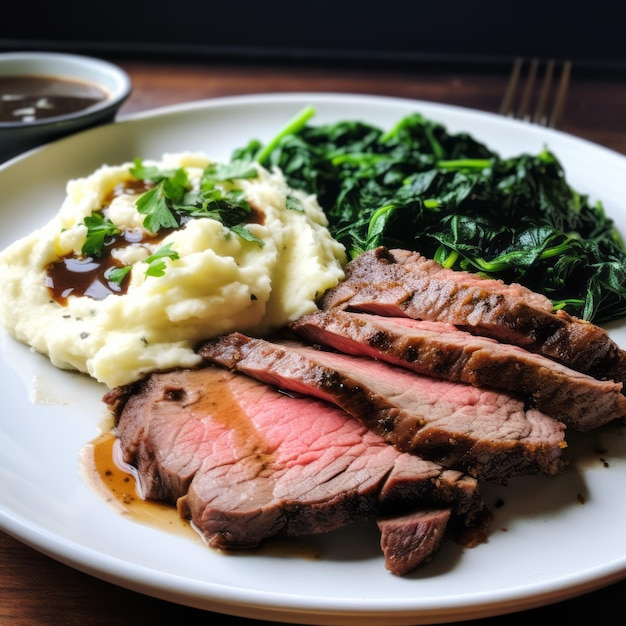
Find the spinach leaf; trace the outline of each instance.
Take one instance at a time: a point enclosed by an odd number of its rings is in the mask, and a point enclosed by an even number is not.
[[[388,132],[362,121],[347,120],[331,124],[311,125],[312,107],[308,107],[264,147],[257,139],[233,152],[233,160],[253,161],[261,154],[265,167],[280,166],[290,186],[316,194],[328,217],[331,234],[343,244],[351,257],[379,245],[415,250],[453,269],[474,271],[490,277],[520,283],[551,298],[555,307],[587,320],[604,322],[626,316],[626,251],[619,233],[599,202],[594,202],[570,186],[558,158],[546,147],[537,154],[523,154],[506,159],[467,133],[451,134],[443,125],[416,112],[403,118]]]

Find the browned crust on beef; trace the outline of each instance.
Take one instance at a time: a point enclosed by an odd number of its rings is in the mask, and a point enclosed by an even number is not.
[[[425,375],[522,394],[530,403],[551,416],[580,431],[586,431],[626,415],[626,397],[621,393],[622,385],[613,381],[601,381],[540,355],[509,344],[503,344],[491,339],[473,335],[447,323],[388,317],[332,309],[304,316],[290,324],[290,328],[308,341],[328,346],[341,352],[378,358]]]
[[[445,510],[454,520],[454,529],[485,531],[492,518],[482,499],[476,480],[427,460],[396,450],[341,410],[311,398],[291,398],[254,379],[210,365],[203,368],[156,373],[135,384],[113,390],[103,397],[114,413],[124,461],[136,467],[145,497],[175,503],[181,515],[192,520],[211,547],[227,549],[257,546],[266,539],[280,533],[292,535],[327,532],[360,519],[378,517],[389,521],[418,510]],[[415,551],[404,559],[415,568],[438,547],[424,536],[424,545],[416,538]],[[390,536],[387,549],[397,552],[393,547],[401,538]]]
[[[526,410],[519,399],[498,392],[426,377],[371,359],[365,359],[315,350],[307,345],[250,338],[238,332],[204,342],[198,353],[206,360],[244,373],[281,388],[318,397],[337,405],[361,421],[398,449],[419,455],[483,480],[502,481],[516,475],[543,472],[553,475],[562,469],[561,451],[565,448],[564,425],[535,409]]]
[[[548,299],[518,284],[508,285],[499,280],[485,279],[474,273],[449,270],[415,252],[380,247],[364,253],[347,264],[345,280],[322,296],[319,306],[324,309],[338,308],[355,310],[391,316],[399,316],[450,323],[474,333],[517,345],[560,362],[570,367],[599,379],[611,379],[622,383],[626,382],[626,353],[611,339],[606,331],[598,326],[571,316],[562,311],[554,312]]]

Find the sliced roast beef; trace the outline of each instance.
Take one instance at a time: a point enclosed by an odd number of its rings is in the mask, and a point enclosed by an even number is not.
[[[622,383],[626,382],[626,352],[615,343],[604,329],[559,311],[555,313],[550,300],[518,284],[506,284],[499,280],[485,279],[476,274],[448,269],[416,252],[379,248],[363,253],[347,264],[345,280],[322,296],[320,303],[322,309],[341,308],[385,315],[451,323],[478,335],[488,336],[503,342],[511,343],[561,362],[571,368],[601,379],[611,379]]]
[[[330,404],[308,397],[291,397],[249,377],[212,366],[196,369],[156,373],[136,384],[112,390],[103,398],[115,415],[117,433],[125,462],[136,466],[144,497],[176,503],[182,516],[191,519],[211,547],[229,549],[255,546],[278,533],[293,535],[326,532],[363,518],[395,518],[421,510],[446,509],[462,527],[484,529],[490,518],[474,479],[408,453],[401,453],[355,419]],[[415,539],[415,550],[404,558],[415,566],[431,555],[438,545],[427,536]],[[385,542],[394,555],[401,552],[392,546],[401,540],[397,533]],[[425,523],[424,533],[432,532]]]
[[[331,347],[341,352],[378,358],[429,376],[523,394],[531,404],[576,430],[586,431],[626,415],[626,397],[621,393],[622,385],[613,381],[602,381],[574,370],[545,357],[518,347],[468,333],[451,324],[344,311],[339,309],[331,309],[304,316],[291,324],[290,328],[309,341]]]
[[[381,547],[385,557],[386,568],[393,573],[400,576],[410,573],[419,565],[430,559],[431,555],[435,553],[444,538],[450,514],[450,509],[438,509],[434,510],[422,510],[395,517],[381,518],[376,521],[381,532]]]
[[[198,352],[205,360],[237,370],[280,388],[317,397],[335,404],[364,423],[398,449],[416,454],[484,480],[503,481],[515,475],[543,472],[555,475],[562,467],[561,453],[564,446],[564,425],[535,409],[525,410],[522,400],[505,393],[423,376],[381,361],[316,349],[300,342],[256,339],[237,332],[204,342]]]

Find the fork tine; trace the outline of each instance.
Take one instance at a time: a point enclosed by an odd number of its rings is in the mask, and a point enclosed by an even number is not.
[[[550,59],[547,66],[535,114],[533,118],[533,122],[543,125],[548,125],[548,119],[545,113],[553,77],[555,61]]]
[[[533,58],[530,67],[517,116],[517,117],[528,121],[532,118],[529,113],[531,98],[533,94],[536,80],[539,61],[537,58]]]
[[[551,118],[548,123],[549,127],[554,128],[557,126],[563,113],[568,90],[572,63],[568,60],[564,64],[558,89],[556,99]]]
[[[507,116],[512,116],[514,111],[513,103],[519,80],[523,63],[523,59],[519,57],[515,59],[515,60],[511,74],[500,109],[500,114]]]
[[[541,85],[537,99],[536,106],[533,105],[535,97],[536,87],[540,73],[541,61],[537,58],[533,58],[525,75],[524,84],[521,96],[517,94],[521,83],[524,64],[524,59],[520,57],[515,59],[500,110],[501,115],[513,117],[545,126],[556,127],[563,113],[569,84],[572,61],[565,61],[562,69],[553,107],[548,115],[548,104],[553,91],[553,86],[556,64],[554,59],[548,60],[545,69],[541,74]],[[515,103],[518,96],[521,102],[517,108]],[[530,112],[535,108],[534,115]]]

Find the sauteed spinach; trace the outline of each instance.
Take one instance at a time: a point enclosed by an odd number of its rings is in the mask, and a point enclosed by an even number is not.
[[[266,166],[280,166],[291,186],[316,194],[328,217],[332,235],[345,245],[351,258],[378,245],[416,250],[450,268],[477,272],[509,282],[518,282],[551,298],[556,308],[590,321],[604,322],[626,316],[626,253],[624,243],[601,203],[575,191],[568,183],[560,161],[547,147],[538,154],[522,154],[513,158],[504,158],[467,133],[450,134],[443,125],[416,112],[400,120],[395,127],[387,131],[357,120],[317,126],[308,123],[315,111],[309,106],[264,147],[257,139],[233,152],[233,160],[258,160]]]

